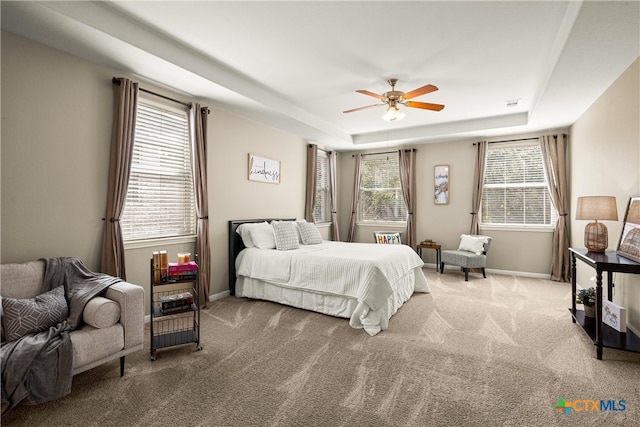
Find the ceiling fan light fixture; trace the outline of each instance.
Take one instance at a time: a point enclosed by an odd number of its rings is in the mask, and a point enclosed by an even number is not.
[[[446,106],[441,104],[437,104],[414,101],[412,101],[413,98],[439,90],[436,86],[429,84],[418,88],[406,93],[401,91],[395,91],[395,85],[398,79],[389,79],[388,82],[391,86],[391,90],[380,95],[364,89],[356,90],[356,92],[378,99],[381,103],[351,109],[343,111],[344,114],[380,106],[387,105],[388,107],[382,119],[389,122],[394,121],[398,121],[405,117],[404,112],[399,109],[399,104],[409,108],[416,108],[425,110],[440,111]]]
[[[402,120],[405,116],[405,113],[399,109],[396,105],[391,105],[382,117],[382,119],[388,122],[394,121],[398,121]]]

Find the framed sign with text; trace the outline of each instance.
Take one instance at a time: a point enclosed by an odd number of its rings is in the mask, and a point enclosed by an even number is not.
[[[248,160],[248,179],[253,181],[276,184],[280,184],[280,177],[281,165],[280,161],[249,153]]]

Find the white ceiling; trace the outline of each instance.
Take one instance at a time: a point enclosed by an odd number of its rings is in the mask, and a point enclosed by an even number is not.
[[[1,1],[2,29],[198,98],[209,105],[225,109],[338,150],[360,149],[472,138],[487,138],[569,127],[640,54],[640,10],[638,2],[520,1],[354,1],[350,2],[304,1],[195,1],[21,2]],[[378,103],[375,99],[354,91],[361,88],[380,94],[388,90],[387,78],[400,78],[396,89],[405,92],[430,83],[440,89],[413,100],[447,105],[441,112],[406,108],[406,119],[391,124],[381,120],[382,106],[343,115],[344,110]],[[506,107],[505,100],[520,100],[518,107]]]

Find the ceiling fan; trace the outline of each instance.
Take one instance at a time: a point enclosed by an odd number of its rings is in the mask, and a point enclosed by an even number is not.
[[[439,89],[436,86],[429,84],[406,93],[401,91],[394,90],[399,79],[392,78],[386,81],[391,85],[391,90],[380,95],[367,90],[356,90],[356,92],[371,96],[382,101],[384,103],[361,107],[344,111],[343,113],[349,113],[377,106],[388,105],[388,109],[382,118],[387,121],[393,121],[402,119],[405,115],[397,106],[404,105],[408,107],[435,111],[439,111],[443,109],[445,105],[413,101],[408,101],[419,96],[433,92]]]

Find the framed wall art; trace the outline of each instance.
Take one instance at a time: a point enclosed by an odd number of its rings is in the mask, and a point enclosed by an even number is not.
[[[249,153],[248,160],[248,180],[266,183],[278,184],[280,183],[281,169],[281,165],[280,161],[260,156],[255,154]]]
[[[434,203],[437,204],[448,204],[449,202],[450,195],[449,191],[450,187],[450,176],[449,165],[436,165],[434,168],[434,180],[435,184]]]
[[[623,227],[617,250],[618,255],[640,262],[640,195],[635,196],[630,197],[624,219]]]

